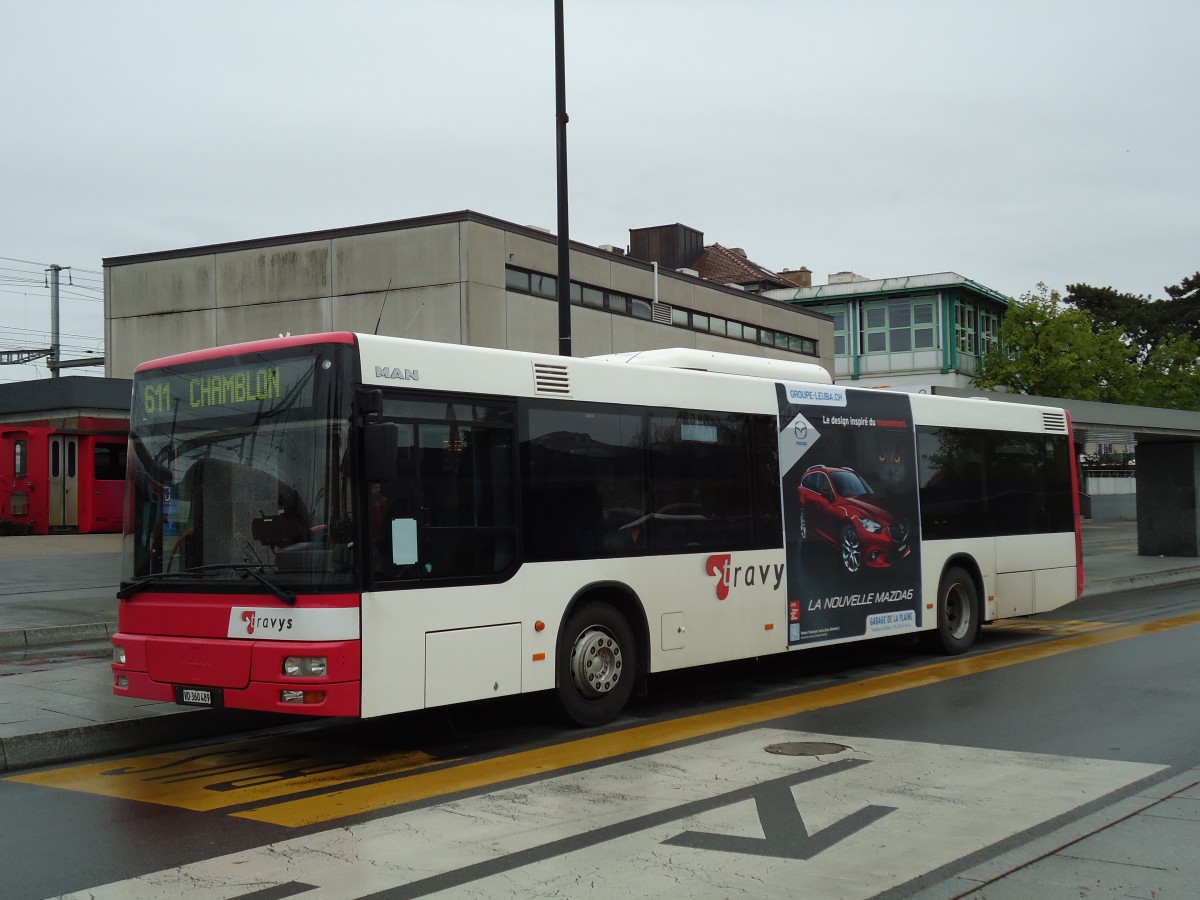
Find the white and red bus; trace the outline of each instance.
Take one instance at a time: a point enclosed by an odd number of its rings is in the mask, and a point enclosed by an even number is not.
[[[820,367],[680,349],[580,359],[335,332],[220,347],[145,363],[135,373],[119,631],[113,638],[115,694],[187,704],[306,714],[367,717],[524,692],[552,691],[569,718],[584,725],[610,721],[651,673],[889,635],[922,632],[945,653],[965,652],[985,621],[1048,611],[1076,598],[1083,588],[1070,422],[1061,409],[840,387]]]

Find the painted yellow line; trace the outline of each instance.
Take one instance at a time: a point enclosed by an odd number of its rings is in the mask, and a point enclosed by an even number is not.
[[[1137,637],[1200,623],[1200,612],[1139,624],[1131,625],[965,658],[955,659],[858,682],[661,723],[646,725],[544,748],[360,786],[356,786],[232,814],[245,818],[286,827],[303,827],[526,777],[551,773],[568,768],[769,721],[809,711],[836,706]]]
[[[405,772],[439,761],[424,753],[399,753],[373,758],[344,751],[331,753],[327,747],[295,740],[273,739],[235,743],[63,768],[11,777],[7,780],[201,811],[269,801],[294,794]]]
[[[1079,620],[1014,619],[995,622],[987,626],[988,632],[1025,633],[1036,634],[1069,635],[1114,628],[1126,623]]]

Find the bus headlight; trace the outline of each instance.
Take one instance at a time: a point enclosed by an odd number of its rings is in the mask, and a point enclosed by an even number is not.
[[[113,645],[113,663],[116,665],[126,665],[126,656],[125,647],[118,645]]]
[[[321,678],[327,675],[327,659],[323,657],[286,657],[283,666],[283,675],[290,677],[312,677]]]

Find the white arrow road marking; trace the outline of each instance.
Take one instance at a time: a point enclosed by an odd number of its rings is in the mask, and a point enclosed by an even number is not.
[[[704,832],[687,831],[663,842],[670,845],[788,859],[809,859],[894,811],[892,807],[867,806],[811,836],[796,806],[794,796],[788,787],[774,782],[755,790],[754,799],[764,838],[759,838]]]
[[[653,900],[685,890],[690,897],[775,897],[792,895],[867,898],[961,859],[1163,770],[1162,766],[939,745],[757,729],[312,834],[72,894],[97,900],[144,898],[368,897],[462,896],[500,898],[591,895]],[[782,740],[840,743],[850,750],[817,758],[771,755],[763,749]]]

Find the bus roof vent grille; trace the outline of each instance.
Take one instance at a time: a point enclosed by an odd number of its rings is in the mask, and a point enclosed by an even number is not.
[[[542,363],[537,362],[533,364],[535,383],[535,393],[554,396],[570,396],[571,392],[569,374],[567,366],[562,364]]]
[[[1043,421],[1045,432],[1063,433],[1067,433],[1066,417],[1064,413],[1058,412],[1043,412]]]
[[[651,304],[652,321],[658,324],[671,325],[673,318],[673,307],[669,304],[660,302],[656,302]]]

